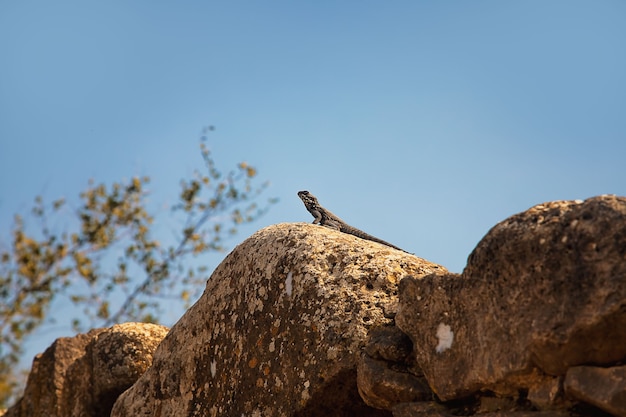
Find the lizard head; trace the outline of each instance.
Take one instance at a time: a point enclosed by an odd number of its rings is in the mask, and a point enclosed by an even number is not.
[[[299,197],[303,202],[305,205],[314,204],[318,204],[316,197],[309,192],[307,191],[300,191],[297,193]]]

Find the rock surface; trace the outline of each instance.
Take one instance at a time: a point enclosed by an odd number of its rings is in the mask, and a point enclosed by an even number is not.
[[[626,359],[626,210],[626,197],[602,196],[583,201],[560,201],[538,205],[503,221],[490,230],[472,253],[462,274],[435,274],[422,279],[408,278],[400,283],[400,302],[396,321],[399,328],[412,338],[416,362],[441,400],[457,399],[482,390],[489,390],[502,395],[515,395],[519,389],[531,389],[534,385],[543,384],[549,376],[563,376],[570,367],[583,364],[610,364]]]
[[[424,377],[415,374],[420,372],[410,368],[415,364],[411,359],[412,345],[408,337],[395,326],[386,326],[372,329],[369,333],[369,338],[358,362],[357,379],[359,393],[365,402],[372,407],[390,410],[396,404],[406,402],[433,400],[433,393]]]
[[[416,402],[412,403],[402,403],[395,405],[392,409],[393,413],[393,417],[452,417],[460,415],[464,416],[469,414],[464,410],[454,413],[444,406],[435,402]],[[563,410],[543,411],[520,410],[516,411],[507,410],[505,411],[498,411],[484,412],[475,415],[482,417],[572,417],[569,413]]]
[[[563,383],[564,377],[562,376],[555,377],[545,376],[542,382],[540,378],[536,378],[533,385],[529,387],[527,398],[534,407],[540,410],[550,410],[560,408],[564,409],[568,408],[571,404],[564,396]]]
[[[111,409],[116,398],[136,381],[139,376],[150,366],[153,352],[168,330],[163,326],[141,323],[126,323],[103,329],[98,329],[70,338],[59,338],[43,353],[35,357],[23,396],[3,417],[58,416],[90,416],[99,417],[109,416]]]
[[[112,417],[145,415],[156,416],[307,416],[337,415],[390,416],[389,412],[368,408],[358,395],[356,384],[356,363],[369,328],[390,322],[384,316],[383,309],[397,298],[397,283],[406,276],[423,276],[445,268],[394,249],[322,227],[308,224],[279,224],[260,230],[232,251],[212,275],[201,298],[172,329],[156,351],[152,367],[115,404]]]
[[[584,401],[617,416],[626,416],[626,366],[620,366],[607,368],[603,368],[590,366],[579,366],[570,368],[567,372],[564,384],[565,393],[572,398]]]

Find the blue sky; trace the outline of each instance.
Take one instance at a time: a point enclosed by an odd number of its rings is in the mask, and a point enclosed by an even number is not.
[[[295,192],[306,188],[318,197],[321,203],[352,225],[460,273],[471,250],[493,224],[543,201],[584,198],[608,193],[626,196],[626,3],[622,1],[345,1],[341,2],[233,1],[45,1],[1,0],[0,5],[0,218],[1,242],[7,243],[13,213],[27,214],[34,196],[75,198],[90,178],[108,183],[137,175],[151,175],[151,201],[165,213],[177,194],[179,181],[201,166],[198,138],[203,125],[217,126],[209,144],[219,165],[226,168],[244,160],[258,168],[260,178],[272,181],[266,196],[281,199],[269,213],[230,241],[232,247],[258,229],[274,223],[312,221]],[[221,253],[205,260],[212,270],[223,257]],[[50,342],[50,334],[39,341],[44,349]]]

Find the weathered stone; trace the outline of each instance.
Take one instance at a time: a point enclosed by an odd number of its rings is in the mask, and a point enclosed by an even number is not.
[[[80,395],[86,395],[91,400],[91,385],[90,381],[81,386],[67,386],[67,372],[73,366],[82,370],[84,362],[80,360],[85,356],[87,345],[105,329],[95,329],[86,334],[80,334],[71,338],[59,338],[42,354],[38,354],[34,360],[22,398],[13,407],[9,408],[4,417],[20,417],[49,415],[54,416],[72,415],[68,411],[74,409],[76,405],[67,404],[65,400],[70,394],[67,390],[76,392]],[[81,408],[92,408],[88,405]]]
[[[379,409],[390,409],[394,404],[405,402],[431,400],[433,395],[424,377],[420,375],[413,375],[411,367],[412,363],[407,363],[407,357],[411,361],[412,344],[410,339],[395,326],[384,326],[374,328],[370,330],[365,348],[358,362],[357,383],[360,394],[366,404]]]
[[[385,409],[390,410],[393,405],[405,402],[421,401],[432,400],[433,394],[425,378],[416,376],[409,373],[404,369],[393,367],[391,363],[387,361],[378,359],[374,359],[363,352],[358,364],[357,377],[357,383],[360,394],[366,404],[379,409]]]
[[[586,402],[614,415],[623,417],[626,416],[626,366],[621,366],[606,368],[587,366],[579,366],[568,369],[565,377],[564,388],[567,396]]]
[[[152,356],[158,345],[166,335],[169,329],[163,326],[144,323],[125,323],[111,327],[100,334],[94,342],[92,352],[93,380],[93,393],[96,403],[106,408],[108,417],[113,405],[119,395],[135,383],[152,363]]]
[[[452,417],[460,415],[473,415],[468,413],[459,414],[459,411],[453,412],[443,405],[433,402],[417,402],[413,403],[403,403],[395,405],[392,409],[393,417]],[[531,411],[527,410],[515,411],[510,411],[506,411],[486,412],[475,415],[478,417],[571,417],[567,411],[561,411],[557,410],[551,411]]]
[[[347,415],[386,416],[388,412],[367,407],[359,397],[356,384],[356,362],[369,328],[387,323],[382,307],[397,297],[397,281],[408,275],[422,276],[445,268],[396,250],[322,227],[308,224],[279,224],[260,230],[233,250],[214,272],[208,282],[204,293],[173,328],[157,349],[152,367],[114,404],[113,417],[145,415],[158,416],[284,416]]]
[[[514,411],[517,407],[517,403],[515,398],[508,397],[481,396],[476,410],[476,414],[482,414],[500,412],[510,412]]]
[[[433,401],[428,401],[426,402],[408,402],[395,404],[392,408],[393,417],[452,417],[453,415],[445,406]]]
[[[421,279],[407,278],[400,283],[400,305],[396,320],[398,327],[410,336],[414,345],[415,358],[435,392],[443,400],[460,398],[482,389],[488,389],[504,395],[534,385],[543,373],[555,376],[563,375],[568,367],[586,363],[609,364],[626,358],[626,210],[626,197],[602,196],[583,201],[564,201],[541,204],[501,222],[489,231],[470,256],[463,274],[436,274]]]
[[[492,412],[477,414],[477,416],[482,417],[571,417],[572,415],[568,411],[562,410],[540,411],[532,411],[525,410],[521,411],[510,411]]]
[[[412,352],[412,343],[408,336],[402,332],[395,326],[385,326],[373,328],[369,331],[367,343],[365,347],[365,353],[375,359],[383,359],[391,362],[404,363]]]
[[[548,376],[542,379],[537,378],[537,382],[528,388],[527,400],[531,402],[533,406],[540,410],[548,410],[558,408],[565,408],[566,406],[564,398],[563,385],[563,376],[554,377]]]
[[[42,354],[36,356],[23,396],[3,417],[58,416],[109,416],[113,403],[119,394],[132,385],[151,363],[152,353],[167,332],[167,327],[142,323],[127,323],[104,329],[98,329],[70,338],[59,338]]]

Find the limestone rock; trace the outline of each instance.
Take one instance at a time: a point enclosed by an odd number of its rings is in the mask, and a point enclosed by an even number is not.
[[[565,379],[564,386],[566,394],[571,397],[586,402],[614,415],[623,417],[626,416],[626,366],[621,366],[606,368],[587,366],[579,366],[568,369]]]
[[[81,359],[85,356],[88,344],[94,340],[104,329],[95,329],[86,334],[80,334],[71,338],[59,338],[42,354],[38,354],[34,360],[22,398],[13,407],[9,408],[4,417],[51,416],[58,416],[71,415],[71,410],[75,408],[75,404],[67,404],[66,400],[70,393],[78,391],[84,395],[89,395],[91,385],[88,381],[86,386],[67,386],[67,373],[73,367],[83,368],[84,361]]]
[[[110,328],[99,334],[98,338],[94,342],[91,356],[93,369],[93,394],[97,403],[106,405],[108,417],[115,401],[120,394],[134,384],[152,363],[152,356],[158,345],[166,335],[169,329],[164,326],[145,323],[124,323]]]
[[[368,340],[365,349],[365,353],[372,358],[381,359],[392,362],[399,363],[405,363],[409,357],[412,351],[412,344],[407,335],[403,333],[395,326],[386,326],[374,328],[368,333]]]
[[[398,369],[391,366],[389,362],[378,359],[374,359],[363,353],[358,364],[357,380],[358,384],[359,394],[366,404],[376,408],[390,410],[396,404],[405,402],[409,402],[431,400],[433,395],[425,378],[416,376],[408,372],[404,369]]]
[[[357,383],[359,392],[365,403],[375,408],[391,410],[393,405],[404,402],[432,400],[433,394],[423,376],[412,373],[410,356],[412,349],[412,345],[408,337],[395,326],[386,326],[372,329],[369,333],[367,344],[359,359],[357,371]]]
[[[393,417],[454,417],[457,415],[446,412],[444,408],[434,406],[430,403],[402,403],[394,407],[393,412]],[[570,417],[570,414],[564,411],[556,411],[543,411],[539,412],[535,411],[513,411],[491,412],[477,414],[477,416],[484,417]]]
[[[555,377],[545,376],[543,381],[539,378],[536,379],[536,383],[529,387],[527,398],[534,407],[540,410],[549,410],[559,408],[568,408],[570,404],[569,404],[564,397],[563,383],[564,377],[562,376]]]
[[[443,404],[433,401],[427,401],[395,404],[392,408],[393,417],[449,417],[474,415],[477,417],[570,417],[575,416],[582,417],[586,414],[573,414],[566,410],[562,409],[558,410],[536,411],[523,405],[510,404],[510,399],[493,397],[482,397],[484,398],[469,399],[451,404]]]
[[[396,323],[413,341],[416,361],[439,398],[443,400],[456,399],[480,390],[490,390],[504,395],[544,382],[545,375],[562,376],[569,367],[587,363],[611,364],[626,358],[626,197],[602,196],[583,201],[560,201],[538,205],[503,221],[490,230],[470,256],[463,274],[435,274],[422,279],[406,278],[400,283],[400,302]]]
[[[571,417],[572,415],[568,411],[562,410],[539,411],[525,410],[508,410],[481,412],[474,414],[474,410],[461,409],[453,410],[436,402],[430,401],[426,402],[400,403],[392,407],[393,417],[449,417],[471,415],[475,415],[478,417]]]
[[[213,273],[202,296],[176,324],[157,349],[152,367],[114,404],[112,417],[145,415],[158,416],[286,416],[346,415],[387,416],[389,412],[368,408],[358,396],[356,384],[356,362],[369,328],[390,322],[383,314],[383,308],[397,297],[397,282],[407,275],[422,276],[445,268],[408,254],[320,226],[307,224],[279,224],[260,230],[233,250]]]
[[[444,406],[433,401],[426,402],[409,402],[399,403],[393,406],[392,409],[393,417],[452,417],[448,409]]]
[[[104,329],[98,329],[70,338],[59,338],[43,353],[35,357],[23,396],[3,417],[60,416],[109,416],[113,403],[119,394],[132,385],[151,363],[152,354],[158,344],[168,331],[166,327],[142,323],[127,323]]]

